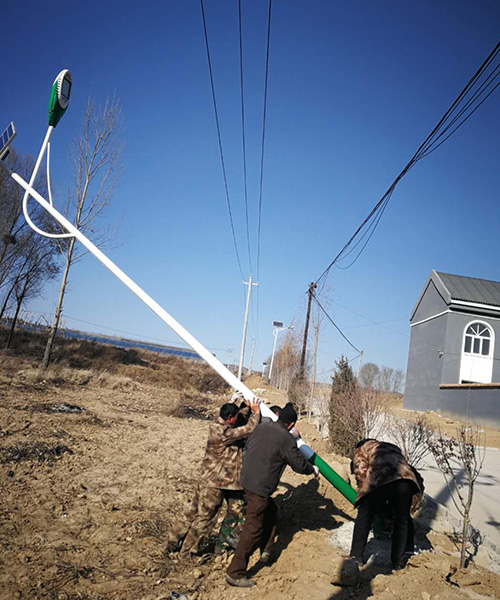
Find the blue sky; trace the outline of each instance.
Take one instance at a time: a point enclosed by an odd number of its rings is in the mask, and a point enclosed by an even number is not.
[[[5,124],[14,119],[18,131],[17,150],[36,155],[45,132],[48,97],[53,79],[62,68],[69,68],[74,78],[71,105],[53,136],[51,170],[58,205],[71,178],[68,153],[80,126],[82,110],[89,94],[101,101],[114,92],[120,98],[124,117],[123,175],[105,222],[121,224],[108,256],[225,363],[229,347],[238,357],[244,311],[244,292],[232,242],[219,156],[199,1],[192,0],[156,2],[89,2],[21,2],[3,7],[4,56],[0,111]],[[377,202],[497,42],[500,5],[497,1],[360,1],[354,2],[273,0],[258,303],[251,309],[246,364],[252,338],[258,339],[254,365],[257,369],[272,351],[272,320],[303,321],[308,283],[317,278]],[[330,314],[356,347],[365,349],[364,360],[406,370],[410,313],[431,269],[499,281],[498,178],[500,95],[497,91],[445,145],[417,165],[399,184],[370,244],[350,270],[332,269],[328,281]],[[246,247],[238,51],[238,3],[234,0],[204,0],[232,209],[245,278],[251,272]],[[64,312],[67,326],[100,333],[129,332],[139,338],[178,343],[177,337],[90,255],[73,267]],[[255,279],[262,115],[268,2],[243,0],[243,49],[250,237]],[[326,321],[319,340],[319,372],[327,371],[342,352],[352,358],[356,354]],[[29,307],[35,312],[52,312],[58,292],[56,283]]]

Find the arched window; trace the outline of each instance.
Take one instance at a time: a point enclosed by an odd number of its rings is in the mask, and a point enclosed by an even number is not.
[[[467,326],[464,347],[464,352],[484,356],[489,356],[491,347],[491,336],[490,329],[482,323],[477,322]]]
[[[491,383],[492,379],[494,343],[494,332],[490,325],[482,321],[474,321],[465,326],[464,333],[460,374],[460,383]]]

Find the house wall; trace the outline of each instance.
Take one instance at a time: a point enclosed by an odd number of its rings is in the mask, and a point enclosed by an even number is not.
[[[454,389],[439,389],[439,406],[438,411],[443,414],[446,414],[463,418],[468,414],[472,421],[487,424],[500,425],[500,389],[482,389],[468,388]]]
[[[439,386],[441,382],[444,355],[440,359],[440,350],[442,350],[446,334],[448,313],[412,327],[411,332],[407,371],[407,376],[403,403],[404,408],[421,411],[436,410],[439,403]],[[434,315],[442,311],[438,310]]]
[[[416,323],[422,320],[436,315],[448,309],[447,305],[439,293],[433,281],[430,280],[424,293],[411,319],[411,323]]]

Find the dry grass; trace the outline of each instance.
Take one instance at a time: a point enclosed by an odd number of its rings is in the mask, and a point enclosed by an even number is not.
[[[41,384],[64,385],[62,384],[83,385],[87,385],[94,377],[94,373],[90,370],[80,370],[72,369],[58,365],[56,365],[44,371],[39,368],[34,366],[17,371],[17,378],[27,385]]]
[[[228,392],[228,385],[206,364],[180,357],[131,348],[122,348],[90,341],[69,339],[58,337],[54,348],[52,364],[46,372],[42,371],[37,367],[42,358],[46,339],[46,335],[20,330],[13,339],[13,347],[3,353],[2,359],[4,366],[11,365],[10,372],[20,381],[26,385],[103,385],[121,391],[137,391],[142,384],[161,388],[199,392],[203,394],[220,394]],[[7,332],[6,327],[0,327],[0,348],[5,341]],[[19,357],[24,360],[23,368],[19,371]]]

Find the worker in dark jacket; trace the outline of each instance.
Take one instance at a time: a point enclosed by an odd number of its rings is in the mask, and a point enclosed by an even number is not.
[[[235,553],[226,573],[226,581],[231,585],[242,587],[252,587],[256,582],[247,577],[246,570],[250,556],[256,548],[260,546],[262,562],[270,562],[270,550],[274,540],[277,512],[276,506],[271,497],[277,486],[287,464],[297,473],[306,474],[318,474],[317,468],[312,465],[302,456],[289,432],[295,424],[298,416],[292,405],[288,405],[279,411],[279,420],[275,422],[261,422],[248,439],[242,467],[240,482],[246,493],[247,501],[246,517]]]

